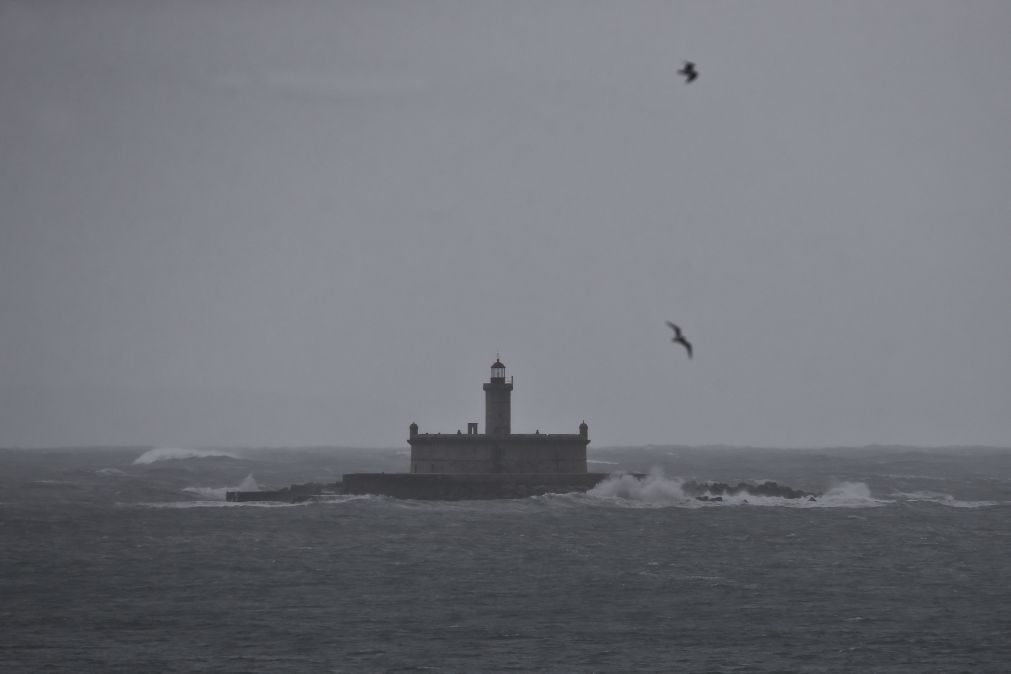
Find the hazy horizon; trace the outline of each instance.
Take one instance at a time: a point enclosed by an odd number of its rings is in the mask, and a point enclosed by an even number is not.
[[[753,450],[757,452],[842,452],[870,450],[940,452],[986,451],[1011,452],[1011,446],[991,445],[906,445],[898,444],[769,446],[757,445],[702,444],[652,443],[640,445],[593,445],[592,440],[587,449],[589,455],[602,452],[608,454],[625,450],[653,450],[662,449],[700,451],[742,451]],[[133,444],[106,445],[0,446],[0,451],[86,451],[91,450],[128,451],[177,451],[182,452],[277,451],[282,452],[335,451],[340,452],[353,451],[394,453],[406,456],[409,449],[405,441],[404,445],[278,445],[193,445],[189,446],[171,445]]]
[[[593,448],[656,445],[815,448],[879,445],[1011,447],[1011,70],[1011,4],[999,2],[812,3],[400,1],[379,4],[296,0],[283,6],[257,1],[44,3],[0,1],[0,447],[116,446],[193,447],[405,447],[409,424],[448,434],[484,418],[482,386],[498,353],[514,379],[512,430],[573,434],[585,419]],[[680,324],[696,349],[693,360],[671,342],[666,320]],[[675,73],[688,58],[701,75],[688,86]]]

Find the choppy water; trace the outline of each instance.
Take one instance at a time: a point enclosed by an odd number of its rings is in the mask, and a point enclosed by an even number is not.
[[[516,501],[435,503],[360,496],[295,506],[224,503],[226,488],[332,480],[344,472],[405,469],[403,452],[352,450],[230,450],[217,453],[171,450],[0,451],[0,672],[348,672],[403,671],[472,672],[528,671],[883,672],[1007,672],[1011,658],[1011,450],[924,451],[894,448],[792,451],[652,447],[593,451],[591,470],[656,470],[644,482],[620,477],[588,494],[547,496]],[[817,502],[751,498],[708,504],[683,497],[678,479],[768,480],[828,494]]]

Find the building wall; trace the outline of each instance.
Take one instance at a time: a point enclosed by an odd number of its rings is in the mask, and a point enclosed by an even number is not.
[[[491,468],[494,454],[494,443],[482,439],[486,436],[479,435],[457,436],[448,436],[444,438],[436,434],[435,436],[419,436],[411,441],[411,473],[452,473],[456,474],[493,472]]]
[[[573,434],[517,434],[506,436],[472,435],[437,435],[425,434],[411,438],[411,472],[417,474],[467,474],[488,473],[511,474],[573,474],[586,473],[586,438]]]

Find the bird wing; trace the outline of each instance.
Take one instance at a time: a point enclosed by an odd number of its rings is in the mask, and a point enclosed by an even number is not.
[[[666,323],[675,333],[676,337],[681,337],[681,329],[676,325],[669,321],[666,321]]]
[[[692,344],[682,337],[679,334],[676,338],[672,338],[672,342],[680,344],[685,348],[688,354],[689,358],[692,358],[693,352]]]

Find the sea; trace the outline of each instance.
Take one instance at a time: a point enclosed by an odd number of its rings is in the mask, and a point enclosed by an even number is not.
[[[875,447],[798,449],[650,446],[592,449],[588,468],[612,475],[589,493],[553,494],[517,500],[426,502],[375,496],[333,496],[298,505],[225,502],[226,490],[277,488],[300,482],[331,482],[350,472],[405,472],[407,451],[397,449],[144,447],[0,450],[0,673],[37,672],[1005,672],[1011,671],[1011,449]],[[718,501],[700,501],[681,490],[687,480],[775,482],[821,494],[815,501],[741,494]]]

